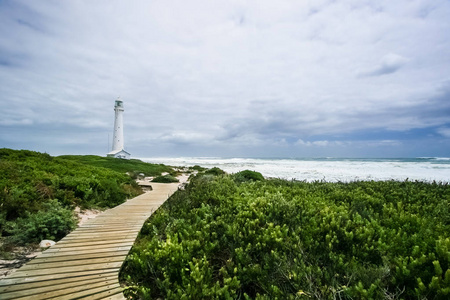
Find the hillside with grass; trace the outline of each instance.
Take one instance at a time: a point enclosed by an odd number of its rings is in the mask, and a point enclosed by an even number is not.
[[[77,220],[74,214],[75,206],[84,209],[104,209],[113,207],[122,203],[128,198],[133,198],[143,192],[133,178],[133,174],[140,173],[147,175],[158,175],[162,172],[175,172],[172,168],[161,165],[148,164],[138,160],[125,160],[93,156],[67,156],[53,157],[47,154],[24,150],[0,149],[0,253],[6,253],[14,246],[34,244],[43,239],[59,240],[76,227]]]
[[[123,173],[128,173],[132,178],[136,178],[139,174],[143,174],[146,176],[157,176],[163,173],[176,174],[173,168],[162,164],[153,164],[147,163],[137,159],[118,159],[110,157],[105,157],[90,155],[64,155],[57,157],[60,158],[65,159],[84,164],[92,166],[108,168],[108,169]]]
[[[216,171],[196,176],[185,189],[174,194],[145,224],[121,271],[121,280],[126,285],[125,294],[132,299],[450,299],[450,188],[448,184],[404,181],[333,183],[266,180],[257,172],[245,171],[229,176]]]

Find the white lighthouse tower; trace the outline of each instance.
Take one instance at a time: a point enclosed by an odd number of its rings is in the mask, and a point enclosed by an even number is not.
[[[118,158],[129,159],[131,154],[124,150],[124,145],[123,122],[123,111],[124,113],[123,101],[119,98],[115,101],[115,105],[114,109],[115,113],[114,128],[112,151],[107,154],[108,157],[113,157]]]

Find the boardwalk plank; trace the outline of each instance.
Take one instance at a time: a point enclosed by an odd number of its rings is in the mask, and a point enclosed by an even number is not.
[[[9,291],[6,293],[2,294],[2,299],[15,299],[26,296],[36,298],[40,295],[44,295],[55,292],[65,293],[67,289],[75,289],[89,285],[94,284],[98,285],[100,284],[105,285],[117,283],[117,280],[115,276],[111,276],[105,278],[99,277],[91,279],[87,279],[83,278],[82,280],[65,282],[61,282],[57,284],[42,286],[35,284],[33,288],[29,289],[17,289]]]
[[[118,242],[133,242],[134,244],[134,239],[117,239],[115,240],[107,240],[93,241],[89,242],[89,245],[97,245],[114,244]],[[67,241],[63,241],[65,242],[60,242],[59,241],[58,246],[69,245],[69,244],[73,247],[78,247],[78,245],[81,246],[81,247],[86,245],[86,241],[73,241],[69,242]]]
[[[77,231],[77,233],[86,233],[95,231],[98,232],[109,232],[114,231],[118,229],[124,229],[133,230],[137,229],[139,230],[141,226],[141,224],[137,225],[135,224],[129,225],[131,224],[119,224],[121,225],[113,226],[107,226],[99,225],[95,226],[91,225],[90,227],[80,227]]]
[[[116,236],[106,236],[98,235],[97,239],[98,237],[100,239],[103,241],[109,240],[128,239],[133,237],[135,233],[131,232],[130,233],[118,235]],[[63,240],[66,241],[81,240],[86,242],[86,237],[80,236],[76,237],[73,237]]]
[[[122,262],[126,257],[126,255],[123,255],[119,256],[114,256],[107,258],[99,258],[79,260],[75,260],[65,261],[64,263],[64,267],[75,266],[79,266],[95,264],[103,263]],[[49,262],[51,263],[32,264],[28,264],[22,267],[21,269],[22,271],[29,270],[36,270],[41,269],[56,268],[61,267],[62,263],[60,262]]]
[[[71,266],[67,267],[61,266],[63,267],[52,268],[51,272],[54,274],[66,274],[74,272],[78,272],[85,271],[103,269],[116,269],[121,267],[122,262],[114,262],[112,263],[107,263],[95,264],[84,266]],[[34,270],[28,270],[26,269],[22,272],[16,272],[12,274],[7,278],[28,277],[47,275],[49,272],[49,270],[40,270],[42,269]]]
[[[110,296],[104,298],[100,298],[100,299],[107,300],[122,300],[126,299],[123,294],[121,289],[120,292],[120,293]]]
[[[67,244],[63,246],[55,245],[55,247],[52,247],[51,251],[47,251],[50,253],[57,252],[61,252],[82,251],[86,251],[102,249],[114,247],[121,247],[132,246],[134,242],[124,242],[120,241],[115,244],[104,244],[96,245],[72,246],[71,244]]]
[[[97,258],[107,258],[117,256],[127,255],[129,251],[125,250],[124,251],[110,252],[89,253],[80,255],[58,255],[60,256],[55,255],[41,256],[38,258],[34,259],[27,263],[27,265],[45,263],[50,262],[48,263],[57,262],[62,262],[76,260],[87,260]]]
[[[31,294],[27,294],[30,290],[24,292],[23,295],[12,299],[60,299],[58,300],[67,299],[77,299],[83,297],[89,296],[111,290],[115,290],[115,293],[117,293],[117,288],[121,288],[116,279],[111,281],[97,283],[86,285],[80,291],[80,287],[71,288],[47,292],[40,294],[33,294],[31,290]],[[93,297],[88,297],[91,299]]]
[[[120,268],[116,268],[118,269],[97,270],[83,271],[64,274],[52,274],[39,276],[35,276],[14,278],[6,277],[8,278],[0,280],[1,286],[20,285],[23,289],[27,289],[27,284],[33,284],[39,282],[44,283],[48,281],[61,279],[74,278],[78,280],[84,276],[96,275],[99,276],[108,276],[112,274],[118,274]]]
[[[116,252],[114,251],[119,251],[128,250],[129,252],[130,246],[124,246],[122,247],[112,247],[99,249],[95,249],[85,250],[86,251],[81,250],[75,251],[77,250],[69,251],[55,251],[49,252],[46,254],[63,255],[74,255],[92,253],[98,253],[111,251]]]
[[[101,231],[99,232],[95,231],[95,230],[87,232],[77,232],[74,234],[70,236],[72,237],[81,237],[86,238],[100,236],[115,236],[121,234],[126,234],[135,231],[127,228],[123,228],[119,230],[113,230],[106,232]]]
[[[125,299],[122,292],[122,288],[118,285],[116,286],[111,286],[107,289],[103,291],[99,289],[93,294],[88,295],[84,296],[80,296],[80,297],[76,296],[77,299],[87,299],[91,300],[106,299],[110,298],[119,299]],[[75,299],[71,297],[65,298],[67,297],[57,298],[60,300],[64,300]]]

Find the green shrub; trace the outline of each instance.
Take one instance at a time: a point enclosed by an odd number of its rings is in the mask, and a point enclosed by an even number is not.
[[[161,183],[172,183],[179,182],[179,180],[171,175],[167,174],[168,175],[159,176],[155,177],[152,181],[152,182]]]
[[[189,167],[189,170],[192,170],[202,172],[208,169],[203,167],[202,167],[198,165],[194,165],[196,166]]]
[[[311,183],[274,180],[236,182],[235,175],[220,176],[206,175],[194,177],[184,190],[176,192],[144,225],[138,238],[123,266],[120,277],[128,286],[125,292],[128,297],[148,299],[228,299],[232,298],[253,299],[300,299],[304,298],[339,299],[448,299],[450,291],[450,227],[447,214],[437,214],[436,208],[444,209],[450,198],[450,186],[446,184],[432,184],[417,182],[363,182],[341,183],[315,182]]]
[[[217,167],[212,167],[214,168],[209,169],[204,172],[206,174],[217,176],[225,174],[225,172],[219,168]]]
[[[43,210],[33,213],[28,213],[26,217],[19,218],[6,224],[6,228],[7,234],[11,235],[10,240],[17,245],[25,245],[39,242],[44,239],[48,239],[57,241],[62,238],[68,233],[76,227],[77,221],[75,216],[72,210],[65,208],[56,200],[51,200],[43,205]]]
[[[260,173],[255,171],[245,170],[234,174],[234,177],[237,182],[254,181],[263,181],[264,179],[263,175]]]

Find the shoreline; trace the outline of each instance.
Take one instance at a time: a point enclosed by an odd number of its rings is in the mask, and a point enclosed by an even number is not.
[[[368,181],[403,181],[407,180],[414,181],[450,183],[450,158],[384,159],[338,159],[334,158],[308,159],[292,159],[286,158],[278,159],[244,158],[199,158],[180,157],[176,158],[139,158],[145,162],[190,167],[197,165],[207,168],[217,167],[228,173],[236,173],[245,170],[259,171],[265,178],[276,178],[312,182],[316,181],[339,182]]]

